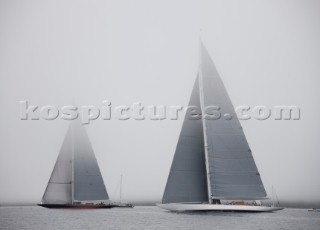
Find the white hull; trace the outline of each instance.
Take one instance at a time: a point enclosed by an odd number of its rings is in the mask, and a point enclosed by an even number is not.
[[[245,205],[235,205],[213,204],[198,204],[176,203],[167,203],[165,204],[157,204],[158,207],[171,211],[179,212],[190,211],[221,211],[242,212],[270,212],[284,209],[280,207],[261,206]]]

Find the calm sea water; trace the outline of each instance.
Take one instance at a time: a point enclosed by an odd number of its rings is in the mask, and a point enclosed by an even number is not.
[[[186,229],[243,230],[241,229],[250,230],[273,230],[277,229],[284,230],[320,230],[320,212],[309,212],[305,209],[287,209],[272,213],[219,213],[215,212],[199,213],[173,213],[151,206],[143,206],[132,208],[119,208],[99,210],[69,210],[47,209],[35,206],[23,206],[19,207],[0,207],[0,229],[3,230],[35,230],[39,229],[54,230],[65,230],[81,229],[85,230],[92,229],[120,229],[135,229],[139,230],[146,229]]]

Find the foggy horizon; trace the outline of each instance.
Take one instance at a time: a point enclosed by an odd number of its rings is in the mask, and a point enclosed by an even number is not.
[[[280,200],[278,204],[276,200],[275,203],[280,206],[282,207],[289,208],[300,208],[304,209],[309,208],[307,209],[314,208],[320,208],[320,202],[304,201],[296,201],[284,200]],[[157,203],[161,203],[161,199],[151,199],[145,200],[141,199],[141,200],[138,199],[133,201],[127,200],[125,201],[130,202],[131,202],[136,206],[156,206]],[[34,200],[32,201],[24,201],[6,202],[2,202],[1,201],[0,206],[32,206],[36,205],[41,202],[40,201]],[[119,202],[119,199],[114,200]]]
[[[0,103],[2,110],[0,124],[0,205],[40,203],[70,122],[61,119],[51,120],[21,120],[20,101],[26,100],[32,105],[52,105],[60,108],[75,101],[78,106],[89,105],[100,107],[103,100],[109,100],[116,105],[131,105],[138,101],[144,105],[187,106],[199,66],[199,38],[201,29],[201,38],[216,66],[234,106],[244,105],[273,107],[284,105],[300,107],[300,120],[253,119],[240,121],[252,152],[268,196],[273,196],[270,188],[274,187],[279,202],[291,207],[320,207],[320,183],[317,177],[320,173],[319,113],[320,39],[320,1],[266,1],[258,3],[251,1],[174,1],[151,2],[146,0],[130,1],[98,1],[92,4],[82,1],[75,3],[71,1],[34,1],[1,1],[0,6]],[[120,175],[123,175],[122,191],[124,201],[136,203],[149,203],[161,201],[184,118],[180,113],[178,120],[115,120],[97,119],[84,126],[86,130],[99,165],[110,199],[117,201],[119,196]]]

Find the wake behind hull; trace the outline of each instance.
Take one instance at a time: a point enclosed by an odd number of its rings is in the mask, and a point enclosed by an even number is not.
[[[245,205],[235,205],[213,204],[194,204],[172,203],[167,203],[165,204],[157,204],[158,207],[171,211],[178,212],[199,211],[213,211],[234,212],[271,212],[281,210],[284,208],[278,207],[261,206]]]
[[[108,209],[113,208],[118,206],[116,205],[111,205],[113,204],[107,205],[101,205],[77,204],[38,204],[38,206],[39,206],[52,209]]]

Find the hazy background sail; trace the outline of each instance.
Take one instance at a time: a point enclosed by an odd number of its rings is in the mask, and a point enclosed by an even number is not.
[[[68,204],[72,203],[72,155],[73,147],[72,128],[70,127],[67,132],[60,151],[49,181],[42,200],[43,203],[52,204]]]
[[[70,123],[68,131],[66,135],[51,176],[43,197],[42,202],[48,204],[70,204],[76,201],[101,200],[105,200],[109,199],[101,173],[91,145],[90,141],[84,128],[78,120],[77,120]]]
[[[84,127],[78,122],[74,127],[74,177],[74,200],[82,201],[83,200],[105,200],[109,199],[103,179],[94,153],[90,142],[87,134]]]

